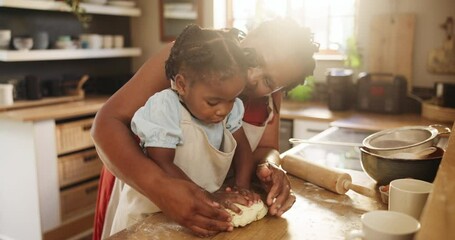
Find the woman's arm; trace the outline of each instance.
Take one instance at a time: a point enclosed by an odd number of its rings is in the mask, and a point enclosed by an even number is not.
[[[170,85],[165,75],[164,65],[172,45],[168,45],[156,55],[149,59],[138,71],[133,78],[112,96],[97,113],[91,133],[98,153],[106,167],[115,175],[153,201],[170,217],[182,225],[189,228],[197,234],[206,235],[233,228],[229,222],[230,216],[226,211],[219,209],[219,205],[208,198],[206,194],[193,184],[167,176],[156,164],[145,156],[135,140],[130,128],[130,123],[135,111],[141,107],[151,95],[166,88]],[[164,186],[174,186],[169,188]]]
[[[269,205],[269,214],[280,216],[285,212],[295,203],[295,196],[291,192],[291,188],[290,183],[284,171],[277,167],[279,164],[279,152],[276,150],[279,149],[279,130],[280,118],[279,113],[282,97],[282,92],[277,92],[272,95],[274,104],[274,115],[272,121],[269,122],[257,147],[253,154],[255,160],[257,164],[260,164],[257,170],[257,174],[259,179],[263,184],[268,192],[266,204]]]

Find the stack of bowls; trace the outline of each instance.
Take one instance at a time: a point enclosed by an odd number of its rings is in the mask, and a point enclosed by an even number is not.
[[[371,135],[364,139],[363,145],[360,149],[361,153],[361,162],[363,170],[380,185],[387,185],[393,180],[401,178],[413,178],[431,182],[434,180],[441,160],[445,151],[443,148],[437,146],[441,137],[450,134],[450,129],[441,125],[432,125],[428,126],[413,126],[391,129],[378,132]]]

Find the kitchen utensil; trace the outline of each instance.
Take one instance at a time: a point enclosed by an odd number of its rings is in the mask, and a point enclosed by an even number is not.
[[[365,213],[361,216],[362,230],[356,230],[349,232],[349,233],[346,239],[351,240],[355,239],[376,240],[413,240],[415,233],[419,230],[421,226],[419,222],[415,219],[405,214],[401,213],[382,210],[377,210]]]
[[[26,51],[30,50],[33,46],[33,38],[29,37],[15,37],[13,40],[13,46],[18,50]]]
[[[407,84],[406,80],[403,76],[387,73],[360,73],[357,82],[357,109],[363,111],[367,111],[383,113],[400,113],[403,111],[406,98]]]
[[[11,38],[11,30],[7,29],[0,29],[0,49],[8,49],[10,44]]]
[[[429,147],[417,151],[415,152],[400,152],[389,155],[389,157],[393,158],[410,159],[423,159],[437,150],[437,148],[435,147]]]
[[[368,70],[369,72],[386,73],[391,73],[395,75],[400,75],[404,76],[407,82],[407,88],[409,93],[413,85],[412,83],[414,43],[414,39],[416,14],[412,13],[389,13],[385,14],[374,14],[370,23],[369,41]]]
[[[332,141],[328,141],[312,140],[308,140],[295,138],[291,138],[290,137],[289,142],[295,144],[299,143],[316,144],[330,145],[337,146],[357,147],[362,147],[363,145],[359,143],[342,142]]]
[[[421,115],[426,118],[432,120],[443,122],[446,122],[453,123],[455,119],[455,108],[443,107],[436,105],[433,101],[429,100],[431,101],[423,101],[422,104],[422,110]]]
[[[445,151],[441,148],[437,147],[437,150],[424,159],[404,159],[388,157],[369,152],[367,148],[362,147],[360,148],[361,154],[361,164],[362,168],[367,175],[373,179],[380,185],[387,185],[393,180],[403,178],[412,178],[432,182],[436,176],[440,163]]]
[[[47,32],[43,31],[38,31],[40,32],[36,32],[33,36],[33,40],[34,44],[33,49],[47,49],[49,45],[49,35]]]
[[[376,195],[375,190],[358,185],[352,183],[352,179],[350,175],[344,172],[339,171],[339,170],[309,161],[299,156],[291,154],[288,154],[282,158],[280,164],[284,170],[304,180],[339,194],[343,194],[350,190],[352,190],[360,194],[370,197],[375,197]]]
[[[404,213],[409,215],[413,217],[418,220],[420,219],[420,216],[425,205],[428,197],[433,188],[433,184],[424,181],[413,179],[406,178],[408,179],[398,179],[391,181],[390,185],[389,198],[389,202],[388,207],[390,211],[395,211]]]
[[[13,103],[13,85],[11,84],[0,84],[0,105],[12,105]]]
[[[442,135],[448,135],[451,131],[448,127],[441,125],[436,124],[428,126],[411,126],[389,129],[378,132],[370,135],[363,140],[363,145],[367,148],[369,152],[384,156],[405,151],[408,152],[415,152],[422,149],[436,145]]]
[[[328,107],[330,110],[339,111],[348,110],[352,102],[352,94],[353,84],[352,79],[353,71],[349,69],[334,68],[330,68],[327,73],[327,77],[326,77],[328,89]]]

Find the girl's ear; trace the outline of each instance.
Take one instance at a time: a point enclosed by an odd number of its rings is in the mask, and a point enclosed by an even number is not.
[[[181,74],[177,74],[174,79],[175,83],[175,88],[180,96],[184,96],[187,91],[188,91],[189,83],[185,77]]]

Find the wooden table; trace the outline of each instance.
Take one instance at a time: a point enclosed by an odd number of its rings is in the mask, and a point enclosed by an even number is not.
[[[364,213],[368,211],[380,209],[386,209],[386,205],[381,202],[378,193],[375,199],[363,196],[351,191],[348,192],[344,195],[339,195],[326,190],[292,176],[289,176],[294,191],[297,197],[297,200],[293,207],[280,218],[268,216],[261,220],[253,223],[242,228],[237,228],[232,232],[226,232],[220,233],[208,239],[226,240],[275,239],[345,239],[345,234],[355,229],[360,229],[360,216]],[[158,213],[110,237],[109,240],[140,239],[201,239],[191,234],[187,229],[173,222],[162,213]],[[374,182],[363,172],[351,170],[345,170],[353,177],[353,182],[367,187],[376,188]]]

